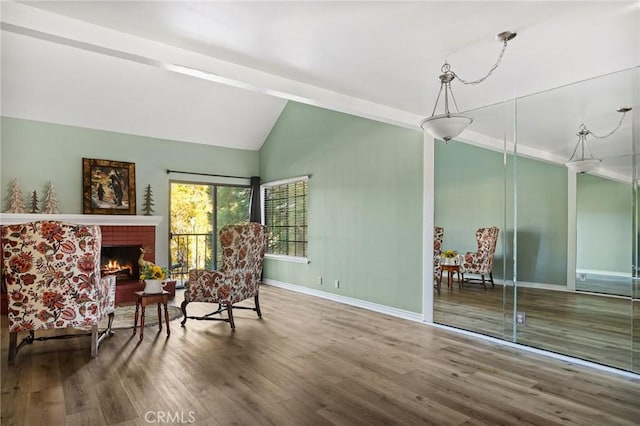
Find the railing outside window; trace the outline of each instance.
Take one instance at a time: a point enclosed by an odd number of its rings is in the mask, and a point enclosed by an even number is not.
[[[170,278],[186,281],[188,277],[189,270],[196,269],[203,269],[210,270],[215,269],[215,262],[213,258],[212,247],[212,234],[177,234],[173,233],[171,236],[171,252],[177,254],[170,268]]]

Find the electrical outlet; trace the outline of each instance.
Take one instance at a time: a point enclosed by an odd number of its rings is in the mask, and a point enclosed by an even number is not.
[[[587,280],[587,274],[583,273],[580,273],[579,276],[579,281],[584,282]]]
[[[335,280],[334,283],[336,289],[338,289],[340,285],[340,284],[339,280]]]
[[[526,314],[523,312],[516,312],[516,319],[515,317],[516,324],[526,326]]]
[[[317,283],[318,285],[322,285],[322,277],[320,276],[318,276]]]

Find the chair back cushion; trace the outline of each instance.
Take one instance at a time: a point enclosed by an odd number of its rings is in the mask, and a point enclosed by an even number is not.
[[[223,251],[221,273],[228,276],[233,276],[232,283],[247,288],[241,289],[240,293],[255,294],[261,279],[263,261],[267,244],[267,234],[266,227],[258,222],[228,225],[222,228],[219,233],[220,243]]]
[[[491,227],[479,228],[476,232],[476,236],[478,248],[477,252],[482,256],[490,256],[494,254],[496,249],[498,233],[499,233],[499,228],[495,227]]]
[[[113,309],[113,302],[109,297],[109,282],[100,280],[100,262],[101,232],[99,226],[70,224],[53,221],[41,221],[15,225],[3,226],[1,230],[2,242],[3,273],[7,288],[9,304],[8,315],[10,331],[22,331],[44,329],[89,326],[99,322],[108,309]]]
[[[441,257],[442,247],[444,235],[444,228],[436,226],[434,228],[434,251],[433,255],[434,265],[434,275],[439,276],[441,265]]]
[[[480,273],[488,273],[492,271],[493,264],[499,230],[500,229],[494,226],[490,227],[479,228],[476,232],[476,236],[478,248],[477,252],[479,263],[476,267]]]

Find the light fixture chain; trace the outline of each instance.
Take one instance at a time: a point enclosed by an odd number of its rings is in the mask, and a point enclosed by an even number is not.
[[[459,113],[459,108],[458,108],[456,100],[452,90],[450,89],[450,85],[449,87],[449,91],[455,107],[457,112]]]
[[[507,41],[505,40],[502,48],[498,58],[495,63],[491,68],[486,75],[478,79],[473,81],[469,81],[461,78],[458,74],[453,71],[451,71],[454,76],[462,83],[468,85],[473,85],[481,83],[487,79],[497,68],[500,64],[507,46]]]
[[[441,95],[443,87],[443,85],[445,84],[441,83],[440,87],[434,108],[431,116],[433,117],[436,111],[437,106],[439,101],[439,99]]]
[[[610,136],[618,130],[621,126],[625,117],[626,113],[625,111],[622,115],[618,124],[614,129],[605,135],[599,136],[595,134],[590,130],[585,127],[585,130],[595,138],[598,139],[604,139]]]

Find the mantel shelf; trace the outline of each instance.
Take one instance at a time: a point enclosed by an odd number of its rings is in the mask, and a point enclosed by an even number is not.
[[[162,221],[164,217],[160,216],[115,215],[99,215],[77,214],[58,214],[54,215],[48,214],[6,213],[0,213],[0,225],[9,225],[44,220],[54,220],[74,223],[98,225],[113,226],[158,226]]]

